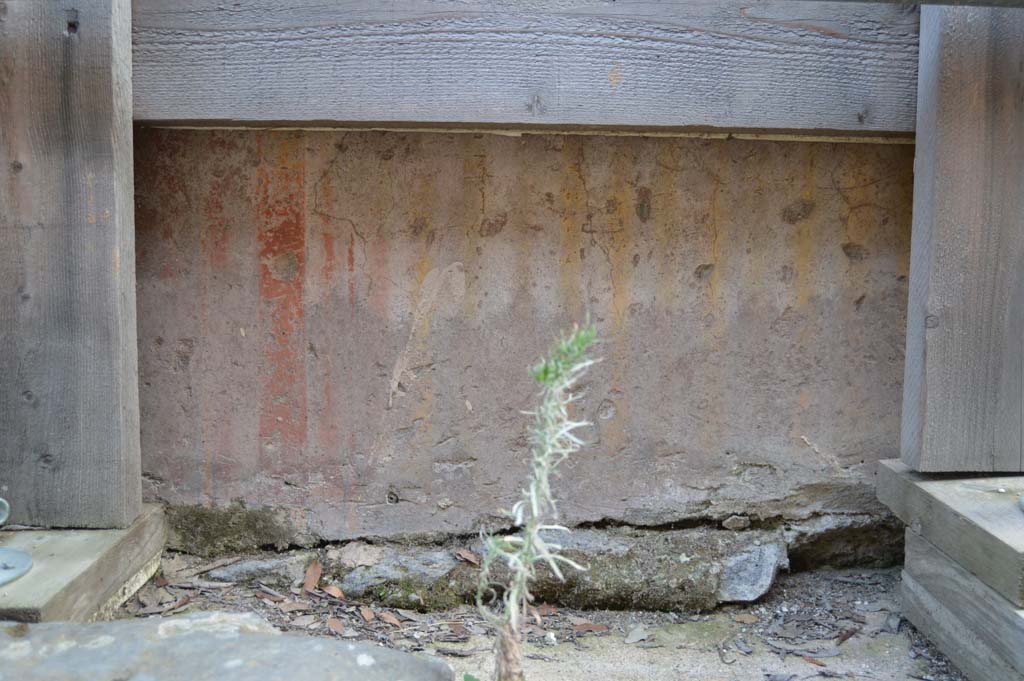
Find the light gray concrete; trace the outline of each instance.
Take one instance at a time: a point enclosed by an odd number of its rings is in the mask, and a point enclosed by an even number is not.
[[[620,528],[608,530],[581,529],[557,538],[562,554],[588,568],[583,571],[565,570],[563,582],[542,565],[530,591],[538,601],[580,608],[642,609],[692,612],[709,610],[723,602],[752,602],[765,595],[779,570],[788,568],[786,545],[779,531],[757,531],[735,532],[700,528],[654,532]],[[393,543],[378,546],[380,553],[365,564],[352,567],[345,560],[324,556],[325,574],[338,578],[341,589],[350,597],[379,600],[397,607],[437,609],[474,601],[479,581],[479,568],[455,557],[459,542],[444,546],[421,546]],[[480,541],[465,543],[476,556],[483,555]]]
[[[0,626],[0,681],[121,681],[128,678],[137,681],[250,681],[436,681],[451,681],[454,677],[449,666],[437,658],[419,657],[372,645],[284,635],[255,615],[209,612],[169,619],[125,620],[89,625],[54,624]]]

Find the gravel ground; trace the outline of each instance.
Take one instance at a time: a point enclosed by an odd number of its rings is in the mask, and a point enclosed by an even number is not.
[[[881,681],[966,681],[964,677],[899,614],[899,570],[822,570],[781,576],[768,595],[758,604],[725,607],[706,615],[630,611],[579,611],[538,604],[526,629],[527,678],[566,681],[600,678],[687,681],[796,681],[800,679],[871,679]],[[257,577],[244,583],[213,581],[208,575],[248,557],[204,561],[180,554],[166,553],[161,572],[119,610],[120,617],[164,617],[187,611],[214,610],[256,613],[283,631],[368,641],[397,649],[445,657],[458,673],[490,678],[492,639],[472,607],[425,613],[349,601],[337,586],[321,579],[318,562],[290,584]]]

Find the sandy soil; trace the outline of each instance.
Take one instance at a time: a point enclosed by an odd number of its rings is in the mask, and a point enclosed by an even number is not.
[[[840,570],[782,575],[767,597],[757,604],[727,607],[702,615],[632,611],[579,611],[539,605],[526,629],[525,668],[530,681],[635,680],[670,681],[796,681],[806,679],[867,679],[875,681],[966,681],[899,613],[899,570]],[[491,678],[491,637],[475,610],[469,606],[441,612],[421,613],[349,601],[332,585],[307,572],[305,582],[316,586],[307,591],[298,579],[289,587],[258,580],[247,583],[224,583],[206,579],[209,562],[168,553],[161,573],[119,610],[122,617],[164,617],[195,610],[254,611],[284,631],[368,641],[412,652],[445,657],[462,681],[466,673],[482,680]]]

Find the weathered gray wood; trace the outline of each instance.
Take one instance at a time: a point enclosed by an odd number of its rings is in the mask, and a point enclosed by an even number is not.
[[[0,491],[13,505],[12,522],[57,527],[124,527],[140,512],[141,496],[136,352],[129,0],[6,0],[0,3]]]
[[[1024,69],[1024,10],[923,7],[922,15],[915,188],[902,432],[901,459],[919,471],[1021,471],[1024,467],[1024,234]]]
[[[937,5],[966,6],[997,7],[1024,7],[1024,0],[931,0],[926,4]],[[884,3],[907,4],[902,0],[833,0],[840,2],[877,2]],[[808,2],[819,2],[822,0],[804,0]]]
[[[897,460],[881,461],[878,471],[877,495],[901,520],[975,575],[983,582],[1017,606],[1024,607],[1024,516],[1017,506],[1017,499],[1024,491],[1024,477],[982,477],[953,479],[916,473]]]
[[[218,0],[138,0],[134,2],[135,120],[185,123],[419,125],[568,126],[823,131],[911,133],[914,126],[918,16],[915,8],[879,4],[686,0],[646,1],[554,0],[525,4],[519,0],[408,0],[402,3],[373,0],[259,0],[229,4]]]
[[[16,548],[29,552],[34,558],[33,568],[26,576],[0,587],[0,620],[14,620],[30,622],[63,620],[84,621],[108,616],[151,577],[158,567],[166,538],[166,523],[161,507],[147,504],[137,519],[126,529],[96,530],[60,530],[0,532],[0,547]]]
[[[903,615],[945,653],[955,665],[973,681],[1023,681],[1024,677],[1006,661],[990,648],[987,640],[963,620],[960,613],[951,609],[941,600],[924,588],[905,570],[903,576],[901,592],[903,604]]]
[[[983,641],[988,648],[1018,672],[1024,672],[1024,612],[983,583],[921,536],[909,529],[906,533],[906,550],[905,571],[915,583],[950,611],[956,613],[961,623]]]

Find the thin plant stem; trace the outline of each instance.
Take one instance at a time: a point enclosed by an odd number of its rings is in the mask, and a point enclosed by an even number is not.
[[[530,588],[535,579],[538,564],[546,564],[558,579],[564,580],[563,567],[584,571],[583,566],[560,554],[561,546],[548,540],[552,533],[570,531],[549,521],[557,518],[557,506],[551,490],[551,479],[560,464],[584,445],[575,432],[589,423],[572,419],[570,410],[574,400],[573,389],[595,361],[589,358],[588,350],[596,340],[596,330],[588,325],[560,338],[546,358],[530,370],[533,377],[541,386],[540,403],[536,411],[528,412],[534,419],[531,434],[531,459],[529,476],[520,498],[508,513],[516,532],[510,535],[483,535],[484,549],[476,601],[481,614],[497,633],[495,680],[500,681],[523,681],[520,641],[520,626],[523,616],[533,599]],[[507,567],[507,576],[500,584],[494,576],[495,566],[502,563]]]

